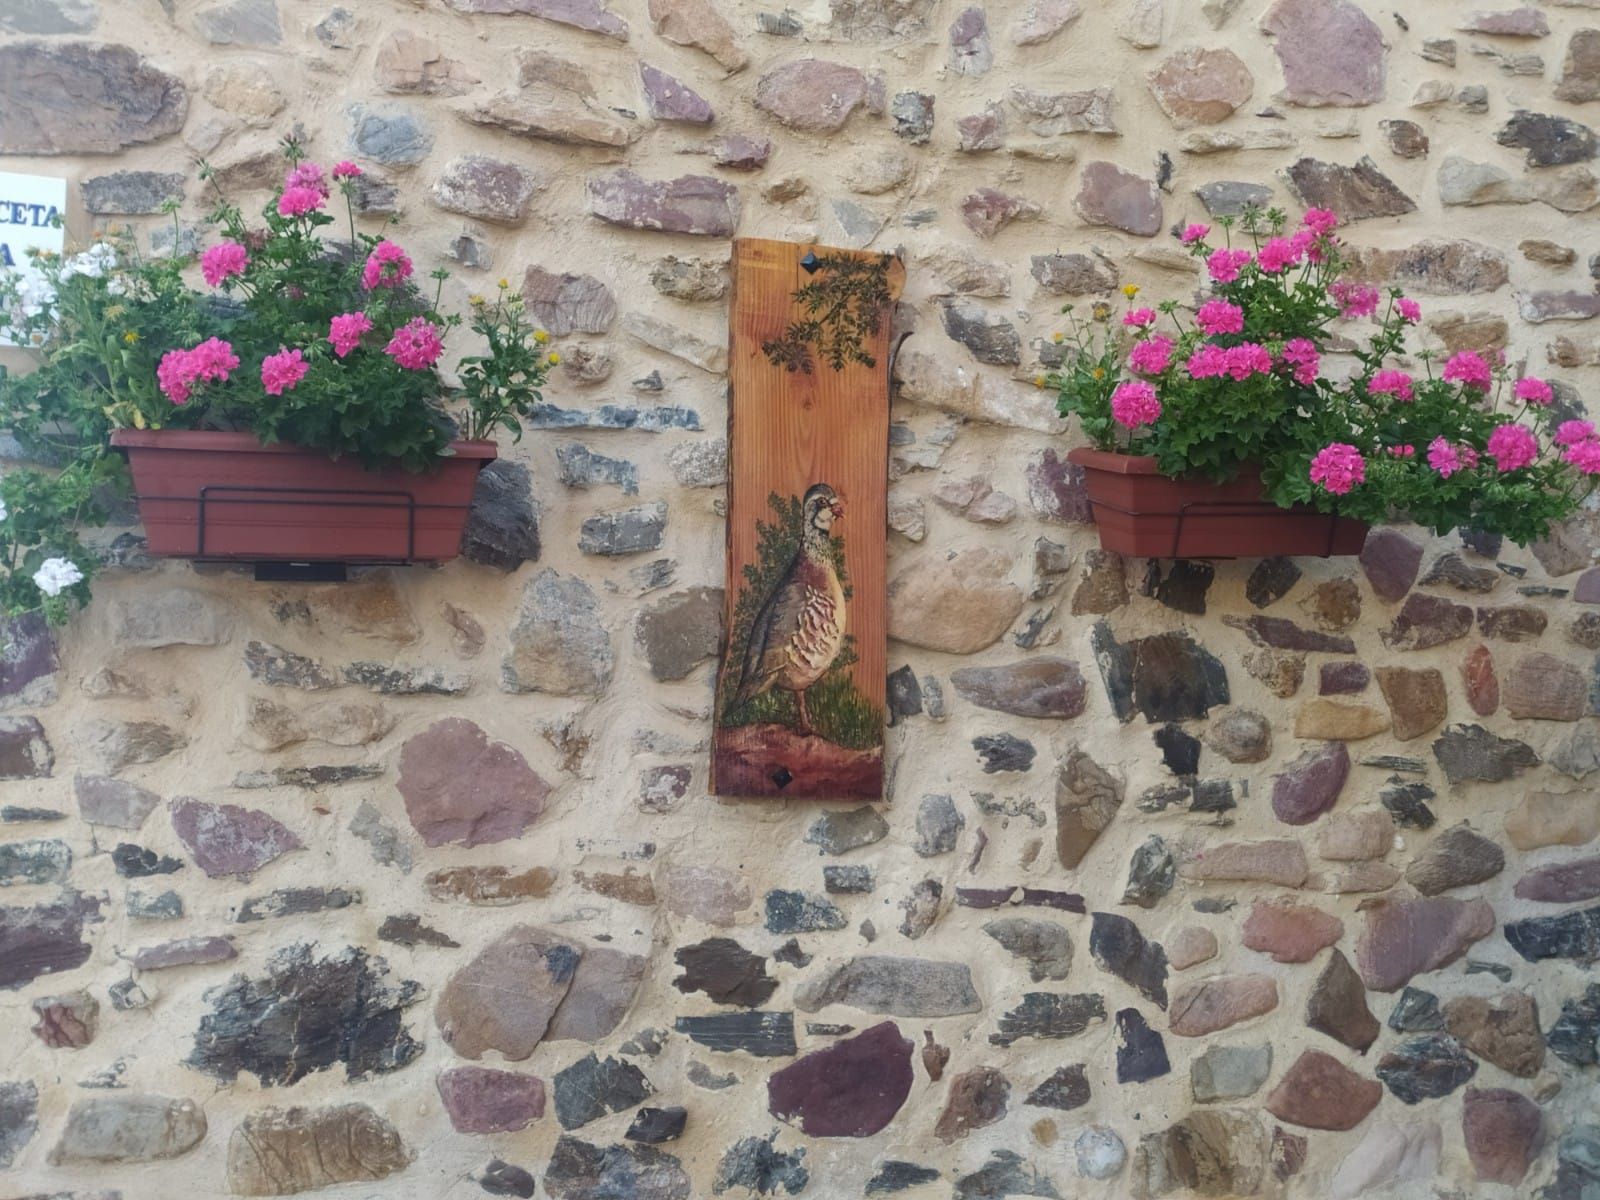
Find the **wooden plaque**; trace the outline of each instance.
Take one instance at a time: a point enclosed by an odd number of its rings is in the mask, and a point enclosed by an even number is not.
[[[726,637],[717,683],[710,790],[719,795],[878,799],[883,793],[883,738],[886,677],[886,520],[889,356],[892,303],[905,277],[899,260],[875,254],[759,239],[735,241],[730,311]],[[847,361],[836,367],[822,346],[797,347],[794,323],[824,316],[795,294],[831,278],[821,260],[859,264],[888,296],[873,329],[861,329],[857,348],[873,362]]]

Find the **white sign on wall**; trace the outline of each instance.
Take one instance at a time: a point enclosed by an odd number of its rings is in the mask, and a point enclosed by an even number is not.
[[[27,253],[31,249],[62,251],[64,247],[64,222],[66,203],[66,180],[62,178],[15,174],[0,172],[0,272],[20,271],[26,280],[36,274]],[[6,341],[0,336],[0,345]]]

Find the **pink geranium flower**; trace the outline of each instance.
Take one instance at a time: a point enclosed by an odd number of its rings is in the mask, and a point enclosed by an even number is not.
[[[1327,236],[1338,226],[1339,218],[1333,210],[1320,208],[1313,208],[1307,210],[1303,218],[1303,224],[1319,236]]]
[[[1594,437],[1596,432],[1594,424],[1588,421],[1575,419],[1562,422],[1553,437],[1557,445],[1572,446]]]
[[[354,312],[339,315],[332,318],[327,339],[331,344],[337,357],[344,358],[358,345],[362,336],[374,328],[371,319],[363,312]]]
[[[1269,373],[1272,369],[1272,358],[1266,348],[1256,343],[1244,343],[1227,349],[1225,372],[1236,381],[1242,381],[1249,378],[1253,375]]]
[[[1183,244],[1187,245],[1202,241],[1209,235],[1210,226],[1199,223],[1190,223],[1185,227],[1180,236],[1180,240]]]
[[[1113,418],[1120,424],[1129,429],[1136,429],[1152,423],[1160,417],[1162,408],[1153,386],[1146,381],[1123,381],[1113,392],[1111,402]]]
[[[1516,423],[1507,423],[1499,426],[1490,434],[1486,449],[1488,454],[1495,461],[1497,470],[1503,473],[1531,465],[1538,458],[1538,445],[1534,434],[1526,426]]]
[[[1554,392],[1552,387],[1546,380],[1529,376],[1517,380],[1514,389],[1514,396],[1526,403],[1541,407],[1549,406],[1554,400]]]
[[[280,349],[279,353],[264,357],[261,369],[261,380],[266,394],[277,396],[294,389],[310,369],[301,349]]]
[[[1172,339],[1164,336],[1156,335],[1136,343],[1130,350],[1128,360],[1130,368],[1136,372],[1146,375],[1158,375],[1166,371],[1170,363],[1175,343]]]
[[[190,349],[175,349],[164,354],[157,368],[158,383],[161,390],[175,405],[186,405],[198,383],[229,380],[231,371],[239,366],[240,361],[229,343],[213,337]]]
[[[1399,458],[1410,458],[1415,456],[1415,449],[1414,445],[1408,444],[1401,444],[1388,447],[1388,452],[1391,456]]]
[[[248,263],[248,253],[243,245],[230,241],[224,241],[207,249],[202,256],[201,265],[202,274],[208,286],[217,287],[226,279],[242,275]]]
[[[1292,368],[1292,375],[1296,383],[1302,386],[1309,387],[1315,383],[1320,365],[1320,354],[1315,344],[1311,340],[1304,338],[1295,338],[1286,342],[1281,356],[1283,362]]]
[[[1224,284],[1236,281],[1243,267],[1251,261],[1252,256],[1249,251],[1222,248],[1214,251],[1207,258],[1208,270],[1213,281]]]
[[[1569,446],[1563,454],[1564,460],[1582,473],[1588,475],[1600,474],[1600,440],[1591,437]]]
[[[1395,301],[1396,308],[1405,322],[1411,324],[1417,323],[1421,318],[1421,307],[1415,300],[1408,297],[1398,297]]]
[[[1348,281],[1340,280],[1329,286],[1329,293],[1341,309],[1341,316],[1346,319],[1355,319],[1373,316],[1377,310],[1380,294],[1375,287]]]
[[[1132,309],[1123,316],[1122,324],[1127,327],[1142,328],[1153,325],[1158,318],[1155,309],[1147,308]]]
[[[413,265],[409,257],[397,243],[384,239],[376,245],[364,264],[362,279],[362,287],[369,291],[379,287],[398,287],[413,274]]]
[[[308,161],[297,164],[287,173],[284,186],[287,191],[297,188],[307,188],[317,191],[324,199],[329,195],[330,187],[320,166]]]
[[[346,160],[338,163],[332,168],[331,175],[336,180],[352,179],[362,176],[364,173],[361,167],[354,163]]]
[[[1311,462],[1309,472],[1310,480],[1334,495],[1344,495],[1365,480],[1365,459],[1355,446],[1344,443],[1331,443],[1318,452]]]
[[[1410,402],[1414,400],[1414,380],[1408,373],[1393,369],[1386,369],[1376,373],[1368,385],[1369,392],[1378,395],[1391,395],[1400,401]]]
[[[413,318],[396,331],[384,351],[402,367],[412,370],[421,370],[431,367],[440,357],[443,348],[439,329],[419,315]]]
[[[1227,350],[1213,343],[1204,343],[1194,351],[1185,364],[1185,370],[1194,379],[1214,378],[1225,373],[1228,365]]]
[[[1447,362],[1442,373],[1443,379],[1482,391],[1488,391],[1492,385],[1492,370],[1488,363],[1478,354],[1469,350],[1458,351]]]
[[[1242,332],[1244,325],[1244,316],[1242,308],[1222,299],[1211,299],[1201,306],[1196,315],[1196,323],[1206,335],[1232,334]]]
[[[317,188],[302,186],[295,186],[284,190],[279,199],[278,212],[281,217],[299,217],[319,209],[327,199]]]
[[[1456,446],[1440,435],[1430,443],[1427,458],[1429,465],[1443,478],[1448,479],[1451,475],[1476,465],[1476,454],[1470,448]]]
[[[1304,250],[1289,239],[1278,237],[1269,240],[1262,246],[1257,256],[1258,265],[1263,272],[1270,274],[1277,274],[1288,268],[1297,264],[1302,258]]]

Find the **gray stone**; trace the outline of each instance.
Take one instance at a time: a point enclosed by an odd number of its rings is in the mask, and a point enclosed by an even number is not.
[[[1600,143],[1592,129],[1566,117],[1537,113],[1518,109],[1496,135],[1496,141],[1502,145],[1526,150],[1526,162],[1529,167],[1561,166],[1594,159],[1600,150]]]
[[[283,37],[276,0],[228,0],[202,9],[195,14],[195,27],[200,36],[214,45],[249,46],[272,46],[281,44]]]
[[[252,640],[246,646],[244,658],[247,670],[253,680],[270,686],[289,687],[307,691],[325,690],[339,686],[339,678],[315,659],[289,651],[273,644]]]
[[[237,957],[237,951],[228,937],[194,936],[135,948],[123,956],[139,971],[152,971],[192,965],[205,965],[232,960]]]
[[[1274,193],[1270,186],[1251,182],[1237,181],[1213,181],[1193,189],[1210,216],[1215,217],[1240,215],[1247,207],[1264,208],[1270,205]]]
[[[724,594],[721,588],[699,587],[673,593],[640,612],[636,627],[636,643],[649,665],[653,677],[659,680],[675,680],[687,677],[699,663],[715,655],[721,642]]]
[[[620,556],[658,549],[662,544],[668,511],[666,502],[656,502],[601,514],[585,519],[581,526],[578,547],[583,553],[604,556]]]
[[[904,91],[896,94],[891,103],[890,114],[896,135],[913,144],[925,144],[931,136],[934,119],[935,98],[929,94],[912,91]]]
[[[512,163],[482,155],[468,155],[451,161],[432,185],[433,202],[446,211],[501,224],[519,224],[526,219],[533,196],[546,183],[542,178]]]
[[[14,1081],[0,1081],[0,1168],[10,1168],[37,1130],[38,1088],[32,1080]]]
[[[151,171],[118,171],[82,180],[80,190],[85,210],[93,215],[148,215],[162,212],[165,204],[181,202],[184,195],[184,175],[180,173],[163,173]]]
[[[686,301],[705,301],[721,299],[727,292],[729,284],[728,270],[725,263],[709,259],[685,258],[669,255],[657,261],[651,272],[651,284],[660,294]]]
[[[795,992],[795,1006],[803,1012],[816,1012],[831,1004],[840,1004],[869,1012],[904,1017],[934,1017],[979,1012],[983,1006],[973,985],[968,964],[916,958],[886,956],[861,956],[840,962],[803,980]]]
[[[478,473],[469,519],[462,539],[462,555],[470,560],[505,571],[513,571],[524,562],[537,561],[540,553],[539,516],[533,497],[531,476],[524,465],[501,458],[487,466]]]
[[[925,795],[920,804],[916,821],[917,837],[912,849],[921,857],[933,857],[955,850],[960,832],[965,826],[965,819],[956,808],[950,796],[941,794]]]
[[[26,840],[0,842],[0,886],[61,884],[67,882],[74,857],[67,842],[58,839],[30,839]]]
[[[502,687],[511,692],[539,691],[559,695],[599,695],[609,684],[615,664],[612,646],[595,595],[584,581],[546,569],[530,579],[525,587],[518,620],[511,633],[511,648],[502,665]]]
[[[1255,1094],[1264,1084],[1271,1070],[1273,1054],[1271,1044],[1252,1046],[1233,1046],[1213,1044],[1191,1062],[1191,1088],[1195,1102],[1203,1103],[1241,1099]]]
[[[804,933],[842,929],[846,923],[846,917],[833,903],[822,896],[789,889],[773,889],[766,894],[764,902],[765,914],[764,925],[768,932],[777,934]]]
[[[1077,215],[1088,224],[1109,226],[1137,236],[1152,237],[1161,230],[1163,213],[1159,190],[1154,182],[1128,172],[1110,162],[1098,161],[1085,164],[1080,173],[1080,186],[1073,203]]]
[[[1018,917],[991,921],[983,927],[984,931],[1012,955],[1027,962],[1031,979],[1035,982],[1065,979],[1072,963],[1073,946],[1066,928],[1054,922]]]
[[[1286,177],[1294,194],[1304,205],[1334,209],[1347,224],[1373,218],[1402,216],[1416,210],[1416,203],[1401,191],[1395,183],[1382,173],[1370,157],[1363,157],[1352,167],[1302,157],[1287,169]],[[1303,0],[1279,0],[1299,3]]]
[[[434,138],[426,123],[411,110],[391,105],[377,106],[354,104],[347,109],[349,147],[357,154],[382,164],[401,167],[414,165],[422,161],[432,149]]]
[[[13,33],[30,35],[79,34],[88,32],[97,24],[99,14],[96,0],[16,0],[0,12],[0,29]]]
[[[131,783],[106,776],[78,774],[74,780],[74,790],[80,816],[91,824],[127,830],[138,830],[162,798],[155,793]]]
[[[116,598],[107,606],[112,638],[127,648],[152,649],[181,645],[212,646],[227,642],[231,632],[231,622],[208,593],[188,588],[165,588],[151,595],[143,595],[136,601]]]
[[[563,1134],[557,1141],[544,1177],[545,1190],[556,1200],[619,1200],[690,1200],[691,1180],[677,1159],[651,1146],[620,1143],[603,1148]]]
[[[114,153],[127,147],[157,141],[180,131],[188,112],[188,93],[181,80],[156,68],[127,46],[77,42],[52,43],[33,41],[0,46],[0,107],[9,115],[0,128],[0,153],[43,155]]]
[[[608,1114],[622,1112],[637,1105],[656,1091],[637,1066],[612,1056],[602,1060],[592,1052],[585,1057],[556,1073],[553,1080],[554,1103],[558,1121],[566,1131],[578,1128]]]
[[[1525,743],[1518,740],[1500,737],[1475,724],[1451,725],[1433,744],[1433,753],[1453,785],[1465,782],[1505,782],[1538,763],[1538,755]]]
[[[819,846],[819,853],[837,855],[881,841],[889,833],[888,825],[878,810],[870,805],[863,805],[857,808],[847,810],[839,809],[827,811],[813,822],[804,838],[805,842]]]

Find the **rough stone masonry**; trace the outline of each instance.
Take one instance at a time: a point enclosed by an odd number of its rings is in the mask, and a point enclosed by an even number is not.
[[[1429,347],[1502,349],[1582,410],[1600,380],[1599,6],[1592,0],[1532,4],[1345,0],[810,0],[30,0],[0,5],[0,169],[69,177],[72,238],[129,225],[152,251],[205,232],[195,157],[249,210],[277,178],[276,139],[297,130],[317,159],[363,165],[362,221],[451,272],[447,303],[507,281],[524,293],[564,356],[536,425],[487,477],[464,560],[437,570],[374,572],[344,586],[288,586],[143,558],[133,529],[112,528],[94,605],[52,641],[35,621],[14,623],[0,672],[0,1195],[94,1200],[313,1193],[378,1198],[997,1197],[1593,1197],[1600,1188],[1600,983],[1600,717],[1600,518],[1587,514],[1532,548],[1403,527],[1375,531],[1359,561],[1126,562],[1100,551],[1050,398],[1029,386],[1062,315],[1132,282],[1149,298],[1192,298],[1199,280],[1168,231],[1254,203],[1338,208],[1363,271],[1420,297]],[[713,656],[720,638],[726,263],[736,233],[898,250],[909,266],[891,445],[891,801],[870,807],[713,801],[704,791]]]

